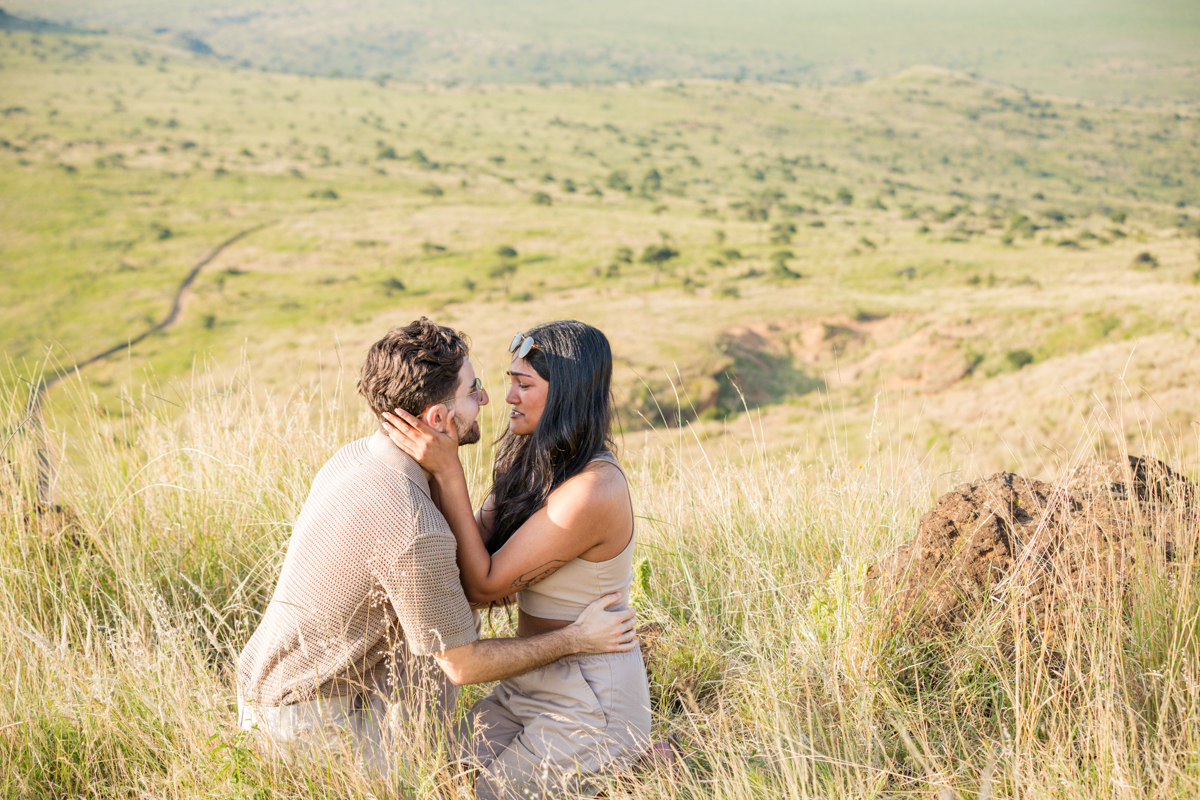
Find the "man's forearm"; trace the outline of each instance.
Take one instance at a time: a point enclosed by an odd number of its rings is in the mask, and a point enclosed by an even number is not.
[[[582,646],[574,625],[526,638],[481,639],[469,645],[434,655],[453,684],[462,685],[495,681],[519,675],[564,657],[581,651]]]

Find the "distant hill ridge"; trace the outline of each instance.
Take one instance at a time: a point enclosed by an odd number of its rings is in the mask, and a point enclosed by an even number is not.
[[[256,0],[189,5],[157,0],[5,0],[14,12],[78,26],[98,27],[172,44],[262,70],[312,75],[439,83],[598,83],[634,80],[707,78],[831,84],[855,82],[892,74],[918,64],[929,64],[1052,95],[1109,102],[1200,101],[1200,3],[1162,0],[1137,6],[1103,0],[1069,0],[1053,5],[1017,0],[1001,5],[970,2],[851,0],[832,6],[811,0],[768,0],[699,4],[670,0],[651,5],[615,0],[603,4],[582,0],[509,0],[501,4],[468,0],[363,0],[350,6]]]
[[[26,18],[10,14],[4,9],[0,7],[0,30],[12,31],[16,30],[36,32],[55,33],[84,33],[91,32],[69,25],[50,21],[38,18]]]

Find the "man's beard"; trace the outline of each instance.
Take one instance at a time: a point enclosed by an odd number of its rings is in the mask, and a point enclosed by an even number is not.
[[[467,430],[459,434],[458,444],[461,446],[474,444],[481,440],[481,429],[478,420],[475,420]]]

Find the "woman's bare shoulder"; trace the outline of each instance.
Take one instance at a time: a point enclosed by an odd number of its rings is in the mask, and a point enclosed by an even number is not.
[[[567,480],[551,494],[547,504],[552,512],[556,510],[606,514],[613,513],[627,514],[629,490],[624,474],[614,463],[598,459],[587,464],[581,472]]]

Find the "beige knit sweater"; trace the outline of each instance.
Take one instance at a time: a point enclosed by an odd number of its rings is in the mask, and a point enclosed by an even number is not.
[[[428,483],[419,466],[379,432],[344,446],[320,469],[293,529],[276,589],[261,621],[238,660],[238,687],[243,700],[265,706],[285,705],[322,696],[348,695],[363,685],[363,677],[387,654],[403,650],[402,636],[410,653],[418,656],[465,645],[478,638],[471,610],[460,584],[454,535],[430,498]]]

